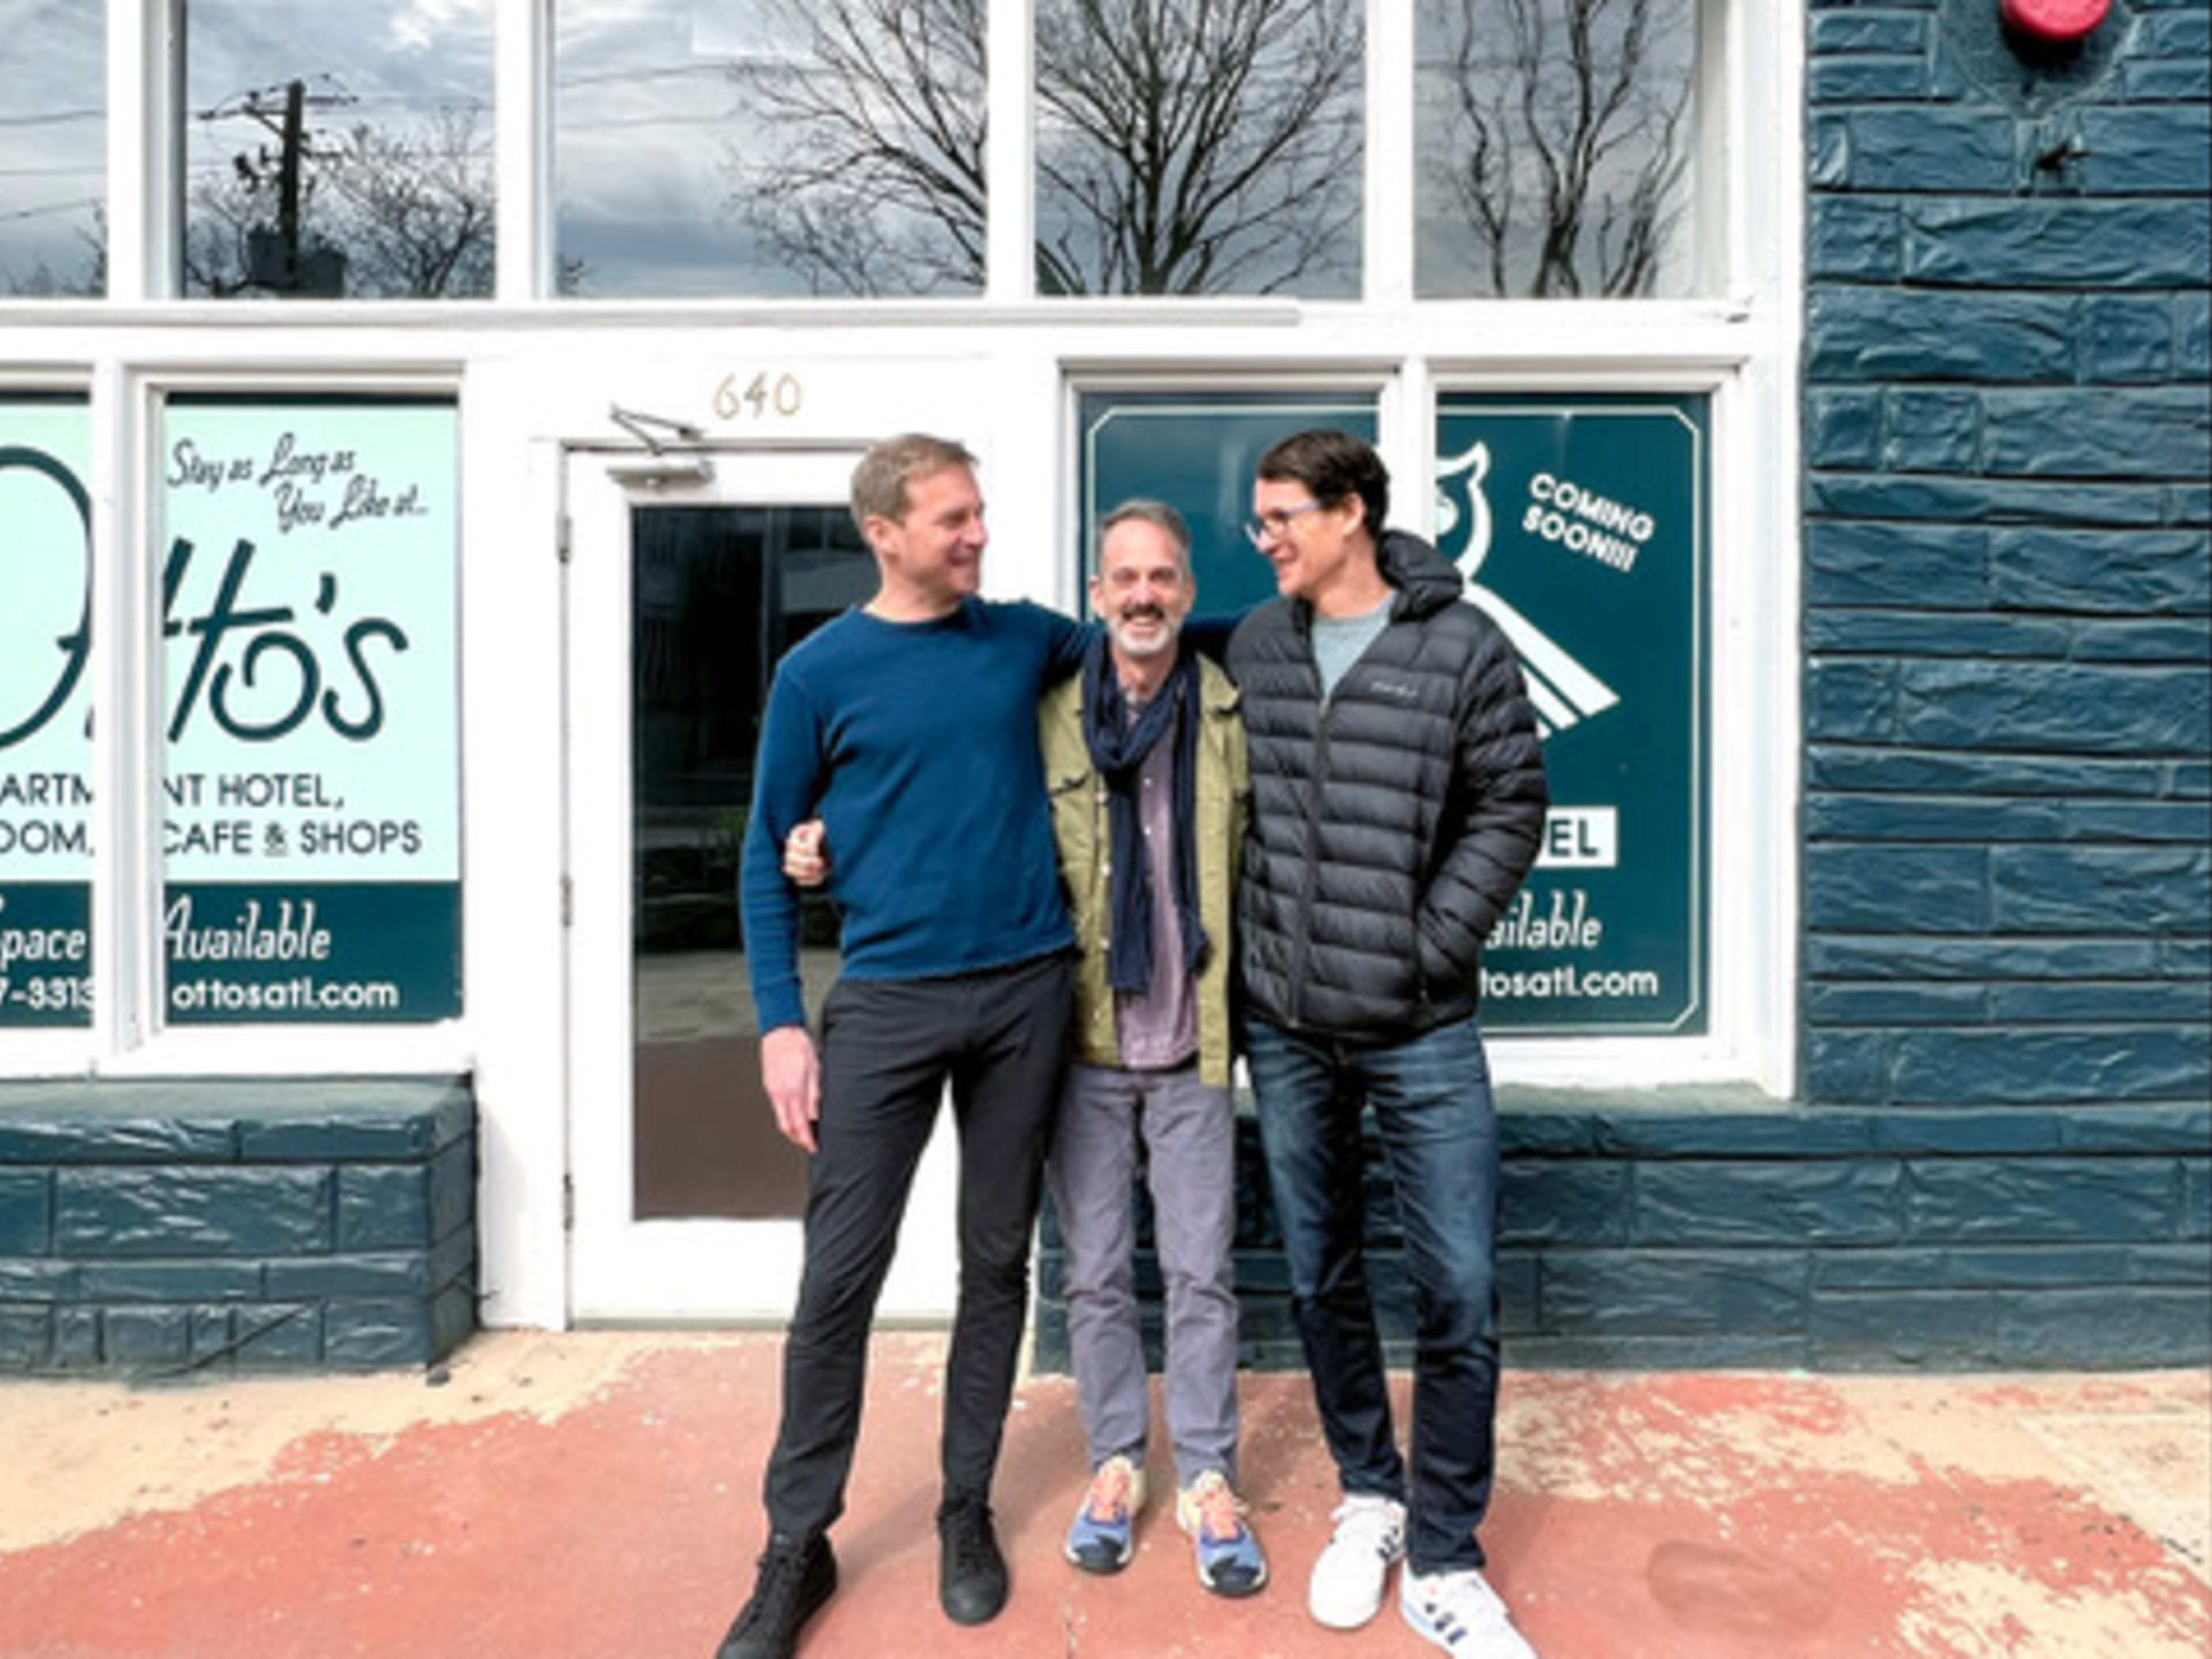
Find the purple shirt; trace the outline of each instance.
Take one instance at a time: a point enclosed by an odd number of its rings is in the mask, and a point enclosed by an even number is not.
[[[1117,1039],[1122,1066],[1135,1070],[1164,1070],[1181,1066],[1196,1055],[1198,1045],[1194,987],[1184,970],[1182,945],[1174,896],[1174,763],[1178,735],[1170,729],[1155,743],[1139,769],[1139,817],[1151,884],[1152,983],[1144,993],[1116,993]]]

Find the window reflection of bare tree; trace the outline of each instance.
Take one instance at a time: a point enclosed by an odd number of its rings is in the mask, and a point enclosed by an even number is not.
[[[985,258],[985,0],[764,0],[757,27],[763,35],[787,44],[787,55],[766,54],[732,65],[749,124],[744,149],[730,154],[733,211],[817,291],[863,295],[973,290],[981,287]]]
[[[107,258],[107,226],[105,204],[91,204],[86,209],[88,222],[75,228],[74,234],[82,246],[82,263],[74,271],[57,270],[46,258],[36,258],[22,273],[0,272],[0,293],[11,296],[46,298],[99,297],[106,293]]]
[[[358,297],[464,297],[490,295],[494,286],[495,189],[489,129],[479,105],[447,107],[404,130],[361,122],[337,134],[307,134],[301,143],[297,182],[301,252],[330,249],[342,254],[343,292]],[[252,291],[258,284],[252,243],[275,220],[278,170],[243,156],[228,170],[202,177],[192,187],[182,258],[187,292],[222,295]]]
[[[1044,294],[1355,292],[1361,200],[1361,9],[1355,0],[1040,0],[1036,16],[1037,287]],[[768,8],[791,55],[744,63],[735,71],[755,126],[772,141],[732,157],[734,210],[817,290],[859,294],[977,289],[984,280],[984,9],[979,0],[775,0]]]
[[[350,254],[355,291],[372,295],[427,297],[489,294],[494,275],[495,200],[489,134],[479,131],[479,110],[472,106],[441,110],[410,137],[362,124],[349,132],[330,182],[343,237]]]
[[[1427,0],[1428,24],[1442,24],[1443,94],[1453,118],[1449,143],[1428,145],[1434,177],[1474,235],[1476,291],[1500,296],[1638,296],[1653,293],[1682,210],[1680,187],[1687,160],[1681,131],[1688,112],[1693,52],[1686,4],[1632,0]],[[1467,272],[1454,285],[1464,293]]]

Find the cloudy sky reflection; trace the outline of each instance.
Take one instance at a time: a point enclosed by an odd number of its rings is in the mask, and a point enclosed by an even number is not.
[[[191,0],[185,10],[185,192],[188,235],[202,227],[222,242],[232,232],[198,198],[203,189],[234,187],[244,164],[273,181],[282,147],[279,135],[288,82],[303,84],[307,151],[330,150],[337,137],[359,126],[373,127],[398,143],[426,143],[442,112],[480,111],[474,137],[488,177],[493,121],[494,51],[490,0],[348,0],[341,6],[314,0]],[[310,237],[318,230],[312,204],[306,218]]]
[[[748,64],[781,58],[774,30],[750,9],[683,0],[558,0],[554,44],[555,212],[556,252],[564,267],[581,266],[575,291],[592,295],[689,296],[806,293],[802,278],[768,259],[728,209],[732,154],[749,142],[739,79]]]
[[[83,0],[0,0],[0,296],[62,287],[82,292],[91,281],[97,211],[106,197],[103,9]]]

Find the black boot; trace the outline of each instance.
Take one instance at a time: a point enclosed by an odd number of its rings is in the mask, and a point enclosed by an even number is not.
[[[989,1621],[1003,1608],[1008,1595],[1008,1571],[995,1538],[989,1506],[981,1495],[950,1494],[938,1510],[937,1523],[940,1541],[940,1601],[945,1614],[957,1623],[974,1626]]]
[[[716,1659],[792,1659],[804,1623],[832,1595],[836,1585],[836,1564],[826,1537],[802,1540],[773,1535],[762,1556],[753,1594],[733,1622],[717,1652]]]

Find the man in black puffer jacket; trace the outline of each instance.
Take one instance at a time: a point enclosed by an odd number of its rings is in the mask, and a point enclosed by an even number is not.
[[[1480,949],[1535,859],[1548,803],[1541,751],[1519,665],[1501,630],[1462,596],[1460,575],[1423,541],[1385,530],[1389,476],[1371,447],[1339,432],[1309,430],[1279,442],[1260,462],[1249,534],[1275,568],[1279,594],[1239,624],[1227,653],[1246,711],[1254,804],[1238,910],[1250,1066],[1302,1342],[1342,1492],[1333,1536],[1310,1579],[1309,1608],[1322,1624],[1351,1628],[1378,1611],[1391,1563],[1409,1556],[1399,1600],[1408,1624],[1456,1656],[1533,1656],[1480,1571],[1486,1559],[1476,1536],[1492,1489],[1499,1340],[1492,1260],[1499,1174],[1494,1110],[1478,1020]],[[1361,1114],[1371,1104],[1393,1179],[1418,1317],[1410,1480],[1395,1439],[1382,1351],[1362,1262]]]

